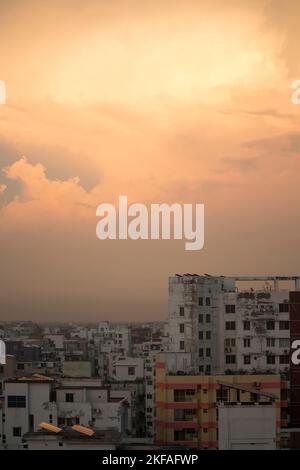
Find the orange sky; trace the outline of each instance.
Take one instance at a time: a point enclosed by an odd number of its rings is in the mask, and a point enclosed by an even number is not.
[[[1,256],[0,319],[17,318],[40,320],[145,320],[164,319],[166,315],[167,277],[176,272],[208,272],[214,274],[299,274],[299,241],[300,107],[291,103],[291,82],[300,78],[300,63],[298,54],[300,5],[297,0],[182,1],[164,0],[145,2],[130,0],[55,0],[51,2],[13,0],[0,5],[0,79],[5,80],[7,88],[7,105],[0,107],[0,236]],[[205,203],[206,209],[205,248],[199,252],[185,252],[183,242],[100,242],[95,235],[95,208],[102,202],[116,202],[119,194],[127,194],[131,202]]]

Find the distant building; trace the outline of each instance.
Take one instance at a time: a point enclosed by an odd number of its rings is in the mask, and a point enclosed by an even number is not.
[[[285,282],[294,283],[293,289],[300,290],[300,278],[296,276],[248,276],[232,277],[186,274],[169,278],[169,292],[168,351],[191,353],[191,373],[210,374],[221,374],[225,372],[237,372],[243,370],[249,373],[264,372],[284,373],[289,371],[290,353],[289,290],[280,290],[280,283]],[[256,290],[248,286],[252,283],[264,283],[264,286]],[[239,290],[238,286],[242,283],[246,286],[246,290]]]

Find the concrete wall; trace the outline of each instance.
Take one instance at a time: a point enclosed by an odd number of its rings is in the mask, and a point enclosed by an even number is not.
[[[276,449],[276,408],[272,405],[233,406],[219,405],[219,450],[244,450],[248,449],[253,450],[272,450]]]

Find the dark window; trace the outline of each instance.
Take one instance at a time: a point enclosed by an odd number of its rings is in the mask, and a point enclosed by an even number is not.
[[[210,357],[211,355],[211,350],[212,349],[208,348],[206,350],[206,357]]]
[[[135,375],[135,367],[133,366],[129,366],[128,369],[128,375]]]
[[[17,365],[17,369],[20,370],[24,370],[25,365],[23,364],[25,363],[18,363]]]
[[[175,409],[174,412],[174,421],[191,421],[195,418],[196,414],[196,410],[184,409]]]
[[[206,334],[206,339],[209,340],[211,339],[211,331],[207,331]]]
[[[246,338],[243,340],[244,348],[250,348],[251,344],[251,342],[250,338]]]
[[[145,410],[149,413],[152,413],[152,408],[150,407]]]
[[[244,321],[243,324],[243,328],[245,331],[249,331],[250,329],[250,321]]]
[[[279,360],[280,364],[289,364],[290,360],[290,359],[289,355],[280,355]]]
[[[288,330],[289,328],[289,321],[279,321],[279,329],[282,330]]]
[[[191,389],[184,390],[178,389],[174,389],[174,401],[177,402],[182,402],[189,401],[193,398],[195,397],[195,390]]]
[[[287,303],[280,303],[279,306],[279,311],[280,313],[284,313],[289,312],[289,304]]]
[[[203,323],[203,314],[199,314],[199,323]]]
[[[275,338],[267,338],[267,347],[275,347]]]
[[[236,329],[236,325],[234,321],[227,321],[225,324],[226,331],[227,330],[234,330]]]
[[[210,374],[211,370],[211,366],[209,365],[207,365],[206,368],[206,374]]]
[[[270,320],[266,322],[266,328],[269,330],[275,330],[275,322],[274,320]]]
[[[210,298],[208,297],[206,297],[206,306],[210,306],[211,304]]]
[[[66,402],[74,402],[74,394],[72,393],[66,393],[65,396]]]
[[[226,364],[235,364],[236,362],[236,356],[234,355],[226,355]]]
[[[203,348],[200,348],[199,351],[199,357],[203,357],[204,353],[204,352]]]
[[[231,313],[235,313],[235,305],[233,304],[227,304],[229,305],[225,305],[225,312],[229,314]]]
[[[180,316],[184,316],[184,307],[181,306],[179,310],[179,312]]]
[[[273,366],[276,362],[276,356],[274,355],[267,355],[267,364],[273,364]]]
[[[22,435],[22,428],[20,427],[13,427],[13,436],[16,437],[21,437]]]
[[[179,328],[180,333],[184,333],[185,327],[185,325],[183,324],[181,324],[180,323]]]
[[[251,356],[249,355],[245,356],[244,357],[244,364],[246,365],[250,365],[251,363]]]
[[[198,304],[199,306],[203,306],[203,297],[199,297],[198,300]]]
[[[184,350],[185,349],[185,345],[184,341],[180,341],[180,350]]]
[[[26,396],[12,396],[12,395],[7,397],[7,404],[8,408],[26,408]]]
[[[203,331],[199,331],[199,335],[197,336],[199,336],[199,340],[203,340]]]
[[[211,318],[210,314],[206,314],[206,323],[210,323],[211,319]]]

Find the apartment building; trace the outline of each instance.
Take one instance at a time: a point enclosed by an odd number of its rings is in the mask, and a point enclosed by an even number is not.
[[[258,445],[267,440],[268,449],[279,446],[279,440],[281,424],[287,424],[281,422],[281,407],[287,404],[281,402],[281,388],[286,385],[282,384],[280,376],[276,374],[270,375],[186,375],[176,375],[169,372],[165,362],[159,358],[156,363],[156,406],[157,410],[156,423],[156,444],[161,446],[172,445],[181,445],[189,448],[208,449],[219,449],[219,406],[240,407],[241,411],[240,416],[246,417],[240,424],[243,438],[248,440],[248,444]],[[222,436],[224,441],[224,429],[229,413],[222,410],[222,415],[225,420],[221,422]],[[267,424],[263,425],[264,418],[268,418]],[[262,425],[264,432],[258,431]]]
[[[40,430],[39,424],[43,422],[66,428],[77,424],[90,427],[97,431],[115,430],[121,435],[129,435],[131,431],[132,401],[131,390],[119,389],[111,390],[109,386],[104,387],[100,379],[61,379],[57,382],[52,378],[38,374],[8,379],[4,383],[3,395],[0,399],[1,437],[0,448],[17,449],[22,448],[22,437],[27,433],[36,435]]]
[[[248,373],[257,372],[268,372],[283,373],[289,371],[290,349],[289,300],[291,288],[300,291],[300,278],[296,276],[249,276],[231,277],[189,274],[184,274],[169,278],[169,293],[168,350],[175,352],[185,352],[191,354],[191,372],[203,374],[221,374],[227,372],[247,371]],[[281,289],[281,285],[287,282],[295,284],[289,289]],[[262,286],[258,288],[250,287],[258,283]]]

